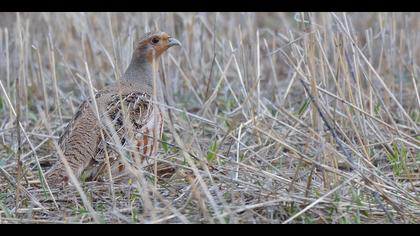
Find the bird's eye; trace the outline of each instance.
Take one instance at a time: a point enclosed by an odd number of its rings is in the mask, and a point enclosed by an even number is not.
[[[157,37],[153,38],[152,38],[151,42],[154,44],[157,44],[159,42],[159,38]]]

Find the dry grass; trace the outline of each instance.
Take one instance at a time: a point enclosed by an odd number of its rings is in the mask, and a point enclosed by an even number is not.
[[[420,223],[420,218],[420,132],[419,64],[420,56],[420,14],[405,13],[110,13],[0,13],[0,95],[0,223],[87,223],[91,222],[110,223]],[[171,50],[163,56],[160,75],[165,93],[165,131],[157,159],[174,167],[175,174],[155,179],[153,173],[143,172],[139,180],[128,184],[82,182],[80,191],[72,187],[61,191],[42,185],[43,172],[58,158],[55,142],[82,100],[89,97],[89,77],[95,88],[99,89],[119,78],[129,62],[134,42],[146,31],[156,26],[178,38],[185,47]]]

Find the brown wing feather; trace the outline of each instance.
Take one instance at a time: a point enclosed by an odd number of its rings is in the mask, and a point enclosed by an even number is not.
[[[76,177],[80,176],[84,169],[88,166],[90,161],[94,155],[99,137],[99,126],[95,115],[92,110],[90,100],[84,102],[79,106],[78,110],[73,118],[65,128],[58,142],[63,154]],[[60,160],[57,164],[47,171],[46,176],[48,181],[54,185],[68,182],[67,173],[63,164]]]

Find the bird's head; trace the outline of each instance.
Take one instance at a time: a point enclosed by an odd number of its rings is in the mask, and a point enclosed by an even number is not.
[[[151,33],[148,33],[137,45],[134,56],[137,57],[141,57],[141,59],[145,59],[148,63],[152,64],[154,60],[157,60],[161,54],[171,47],[176,45],[181,47],[181,43],[176,39],[170,36],[165,32],[155,32]]]

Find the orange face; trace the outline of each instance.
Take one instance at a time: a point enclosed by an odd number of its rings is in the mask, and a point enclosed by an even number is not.
[[[159,32],[151,35],[141,42],[139,46],[143,47],[146,46],[145,48],[146,52],[146,58],[149,63],[153,63],[154,58],[156,60],[159,56],[169,48],[176,45],[181,46],[181,44],[177,39],[170,37],[167,33],[163,32]]]

